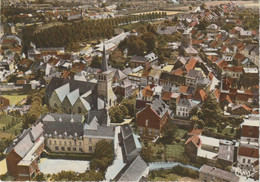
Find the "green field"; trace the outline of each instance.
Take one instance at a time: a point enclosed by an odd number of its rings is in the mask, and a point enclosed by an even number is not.
[[[15,117],[8,115],[0,115],[0,138],[8,138],[13,137],[17,135],[21,132],[22,127],[22,123],[21,118]]]
[[[14,105],[19,103],[20,102],[25,98],[27,98],[27,95],[2,95],[3,97],[9,99],[10,103],[10,105]]]

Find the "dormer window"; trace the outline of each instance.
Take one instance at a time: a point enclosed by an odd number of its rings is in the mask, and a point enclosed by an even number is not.
[[[148,126],[149,124],[148,118],[145,122],[145,126]]]

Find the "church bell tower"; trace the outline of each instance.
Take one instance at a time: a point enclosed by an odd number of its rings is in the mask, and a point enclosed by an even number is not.
[[[113,77],[113,73],[112,71],[108,69],[108,61],[107,61],[105,45],[103,47],[102,59],[101,72],[99,72],[97,76],[98,84],[97,82],[98,94],[99,96],[103,96],[107,106],[109,108],[115,105],[116,103],[116,96],[113,91],[112,85]]]

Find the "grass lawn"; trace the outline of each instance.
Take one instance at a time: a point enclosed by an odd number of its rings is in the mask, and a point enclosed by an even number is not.
[[[167,158],[174,158],[179,159],[184,157],[184,150],[185,152],[184,143],[182,142],[179,143],[170,145],[166,145],[165,150],[165,154]]]
[[[10,134],[11,133],[0,132],[0,138],[14,138],[14,135]]]
[[[177,137],[183,138],[183,137],[187,131],[182,129],[178,129],[174,135],[177,139]]]
[[[13,121],[13,118],[15,118],[15,122],[16,121],[16,117],[15,117],[9,115],[5,116],[7,115],[0,115],[0,129],[7,124]]]
[[[22,129],[22,122],[20,122],[11,128],[5,131],[7,133],[15,135],[15,136],[20,134],[20,132]]]
[[[19,103],[20,102],[25,98],[27,98],[27,95],[2,95],[3,97],[9,99],[10,103],[10,105],[14,105]]]

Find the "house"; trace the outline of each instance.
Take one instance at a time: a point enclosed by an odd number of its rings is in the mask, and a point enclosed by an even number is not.
[[[259,159],[259,116],[257,115],[253,115],[249,118],[244,120],[244,121],[241,125],[241,132],[240,145],[238,151],[238,167],[239,167],[243,169],[250,169],[251,167],[255,167],[257,162]]]
[[[207,97],[207,93],[202,89],[197,89],[195,92],[194,97],[193,95],[193,100],[200,101],[204,101]]]
[[[190,112],[192,108],[196,107],[196,106],[200,103],[191,99],[183,98],[181,98],[177,104],[176,112],[176,116],[180,117],[184,117],[185,118],[189,117],[189,112]]]
[[[162,71],[158,69],[151,69],[148,75],[148,84],[158,84],[159,82],[159,81]]]
[[[184,76],[175,75],[167,72],[162,72],[160,77],[159,84],[162,85],[164,84],[169,85],[173,85],[171,86],[177,85],[175,86],[180,85],[185,85],[185,80],[186,80]]]
[[[140,155],[133,160],[125,165],[122,169],[117,175],[114,179],[113,181],[139,181],[144,177],[148,176],[149,172],[149,167],[147,163],[140,157]]]
[[[0,97],[0,111],[2,111],[7,108],[10,104],[9,99],[5,98],[1,96]]]
[[[168,106],[160,99],[156,98],[151,102],[153,103],[147,103],[145,108],[144,108],[136,114],[136,118],[138,131],[141,136],[147,138],[153,138],[158,137],[161,133],[162,130],[168,121],[169,115],[169,110]]]
[[[43,116],[40,120],[43,124],[44,134],[46,146],[53,152],[74,153],[94,153],[96,144],[101,140],[105,139],[110,142],[112,142],[114,138],[114,127],[110,126],[110,119],[106,109],[102,109],[100,110],[90,110],[86,118],[81,115],[61,114],[57,114],[53,113]]]
[[[185,143],[185,154],[188,156],[192,159],[196,159],[197,157],[197,152],[199,147],[201,147],[201,141],[198,135],[194,135],[190,137]]]
[[[243,71],[243,67],[241,66],[236,66],[232,67],[224,67],[222,71],[222,75],[227,75],[232,78],[240,79],[241,75],[242,77]]]
[[[259,83],[259,73],[258,68],[254,67],[244,67],[243,70],[243,76],[245,81],[246,79],[245,85],[249,87],[252,85],[258,85]]]
[[[218,33],[218,32],[220,28],[215,24],[212,24],[207,27],[206,28],[206,32],[209,33]]]
[[[230,114],[235,115],[249,115],[252,111],[252,109],[251,108],[244,104],[238,104],[240,105],[236,105],[231,108],[230,113]]]
[[[13,141],[12,145],[5,150],[6,158],[6,162],[8,173],[9,175],[13,176],[17,180],[32,180],[32,179],[36,174],[39,170],[38,162],[41,154],[43,152],[44,148],[43,125],[41,122],[37,122],[34,124],[29,128],[23,131],[23,133]]]
[[[191,46],[188,47],[183,49],[183,55],[186,57],[197,56],[198,55],[198,51]]]
[[[139,141],[138,138],[140,136],[135,135],[130,125],[129,124],[125,124],[120,127],[120,131],[121,131],[119,135],[119,139],[120,145],[121,146],[124,160],[126,163],[134,160],[141,152],[142,146]]]
[[[201,71],[191,69],[188,73],[186,77],[186,85],[189,86],[196,88],[199,80],[203,80],[203,73],[202,75]]]
[[[239,144],[239,142],[233,141],[223,140],[219,140],[219,146],[218,157],[217,159],[218,163],[223,165],[224,166],[232,166],[234,162],[238,161],[237,160],[237,155]]]
[[[147,69],[151,67],[152,65],[156,65],[158,63],[158,59],[157,55],[153,54],[155,53],[152,53],[148,54],[144,56],[132,56],[130,62],[130,66],[131,68],[135,68],[139,66],[141,66],[145,69]]]
[[[214,181],[225,182],[223,181],[235,182],[239,182],[240,180],[240,178],[236,175],[235,174],[218,168],[210,166],[204,164],[200,169],[199,172],[199,179],[200,181],[204,181],[209,182]]]

